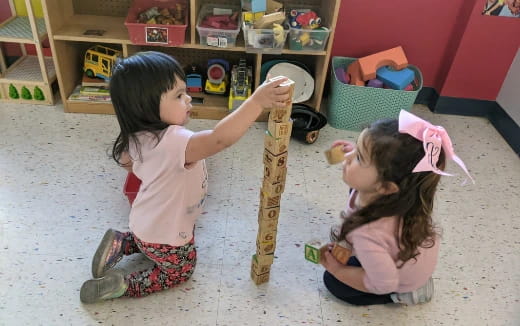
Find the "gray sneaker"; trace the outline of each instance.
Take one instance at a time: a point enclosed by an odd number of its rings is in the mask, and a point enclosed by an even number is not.
[[[119,270],[109,270],[104,277],[89,280],[83,283],[80,292],[80,300],[84,303],[93,303],[114,298],[121,297],[126,291],[128,287],[128,283],[125,279],[123,272]]]
[[[412,305],[430,302],[434,294],[434,290],[433,279],[430,277],[425,285],[416,290],[411,292],[401,293],[395,293],[391,295],[392,300],[396,303],[400,303],[408,305]]]
[[[124,244],[124,237],[123,233],[116,231],[112,229],[108,229],[105,234],[98,247],[93,258],[92,263],[92,274],[94,278],[99,278],[103,276],[107,270],[113,267],[121,260],[123,256]]]

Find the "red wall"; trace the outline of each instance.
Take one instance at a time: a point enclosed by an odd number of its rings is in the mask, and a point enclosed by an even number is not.
[[[410,63],[419,67],[423,74],[424,86],[433,87],[443,96],[495,100],[499,90],[518,47],[520,34],[520,18],[489,17],[480,15],[485,0],[455,0],[417,1],[404,0],[380,1],[368,3],[362,0],[342,0],[332,53],[333,56],[359,57],[400,45],[403,47]],[[483,69],[490,60],[499,61],[498,65],[494,63]]]
[[[482,5],[479,0],[474,7],[444,84],[439,93],[444,96],[490,100],[496,100],[508,71],[520,45],[520,18],[481,16]]]

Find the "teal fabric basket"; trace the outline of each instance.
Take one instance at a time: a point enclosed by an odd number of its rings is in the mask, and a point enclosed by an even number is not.
[[[418,68],[412,65],[407,66],[415,72],[416,78],[412,84],[414,87],[414,91],[408,91],[368,87],[345,84],[338,80],[335,73],[335,68],[340,67],[345,68],[357,59],[346,57],[332,57],[331,82],[331,98],[329,102],[328,113],[328,121],[331,126],[335,128],[348,130],[359,131],[366,127],[372,122],[384,118],[397,118],[401,109],[410,110],[423,84],[422,74]]]

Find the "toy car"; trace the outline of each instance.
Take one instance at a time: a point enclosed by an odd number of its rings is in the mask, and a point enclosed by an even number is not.
[[[109,80],[111,76],[113,66],[117,58],[121,56],[121,51],[120,51],[103,46],[99,45],[95,45],[87,50],[85,54],[84,61],[84,65],[83,69],[87,76],[92,78],[95,77],[101,78],[105,80]]]

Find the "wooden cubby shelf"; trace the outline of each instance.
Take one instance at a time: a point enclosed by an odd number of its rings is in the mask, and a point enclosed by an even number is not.
[[[87,1],[77,0],[43,0],[43,7],[57,71],[61,95],[66,112],[100,113],[113,114],[113,108],[110,102],[69,101],[68,97],[80,82],[82,73],[83,55],[88,47],[97,44],[104,44],[121,50],[125,57],[144,50],[152,50],[161,51],[173,55],[184,65],[195,63],[204,66],[209,58],[223,58],[233,63],[245,57],[249,65],[253,66],[254,84],[255,89],[260,83],[261,64],[270,59],[284,59],[296,60],[301,59],[309,67],[315,78],[314,96],[305,103],[319,111],[326,77],[337,17],[341,0],[315,0],[291,1],[286,3],[304,6],[313,5],[322,7],[322,19],[331,30],[326,48],[322,51],[300,51],[290,50],[287,43],[279,56],[266,53],[246,53],[242,29],[238,35],[235,48],[220,48],[201,45],[196,28],[197,16],[203,3],[221,4],[232,4],[240,6],[240,0],[185,0],[189,8],[189,20],[184,44],[174,47],[136,45],[131,43],[127,29],[124,23],[128,10],[132,4],[132,0],[114,0],[110,1],[96,0]],[[203,104],[193,104],[193,118],[221,119],[229,113],[227,106],[228,97],[205,94],[189,94],[195,97],[203,98]],[[103,36],[84,35],[85,30],[104,30]],[[265,112],[258,120],[266,120],[268,112]]]

